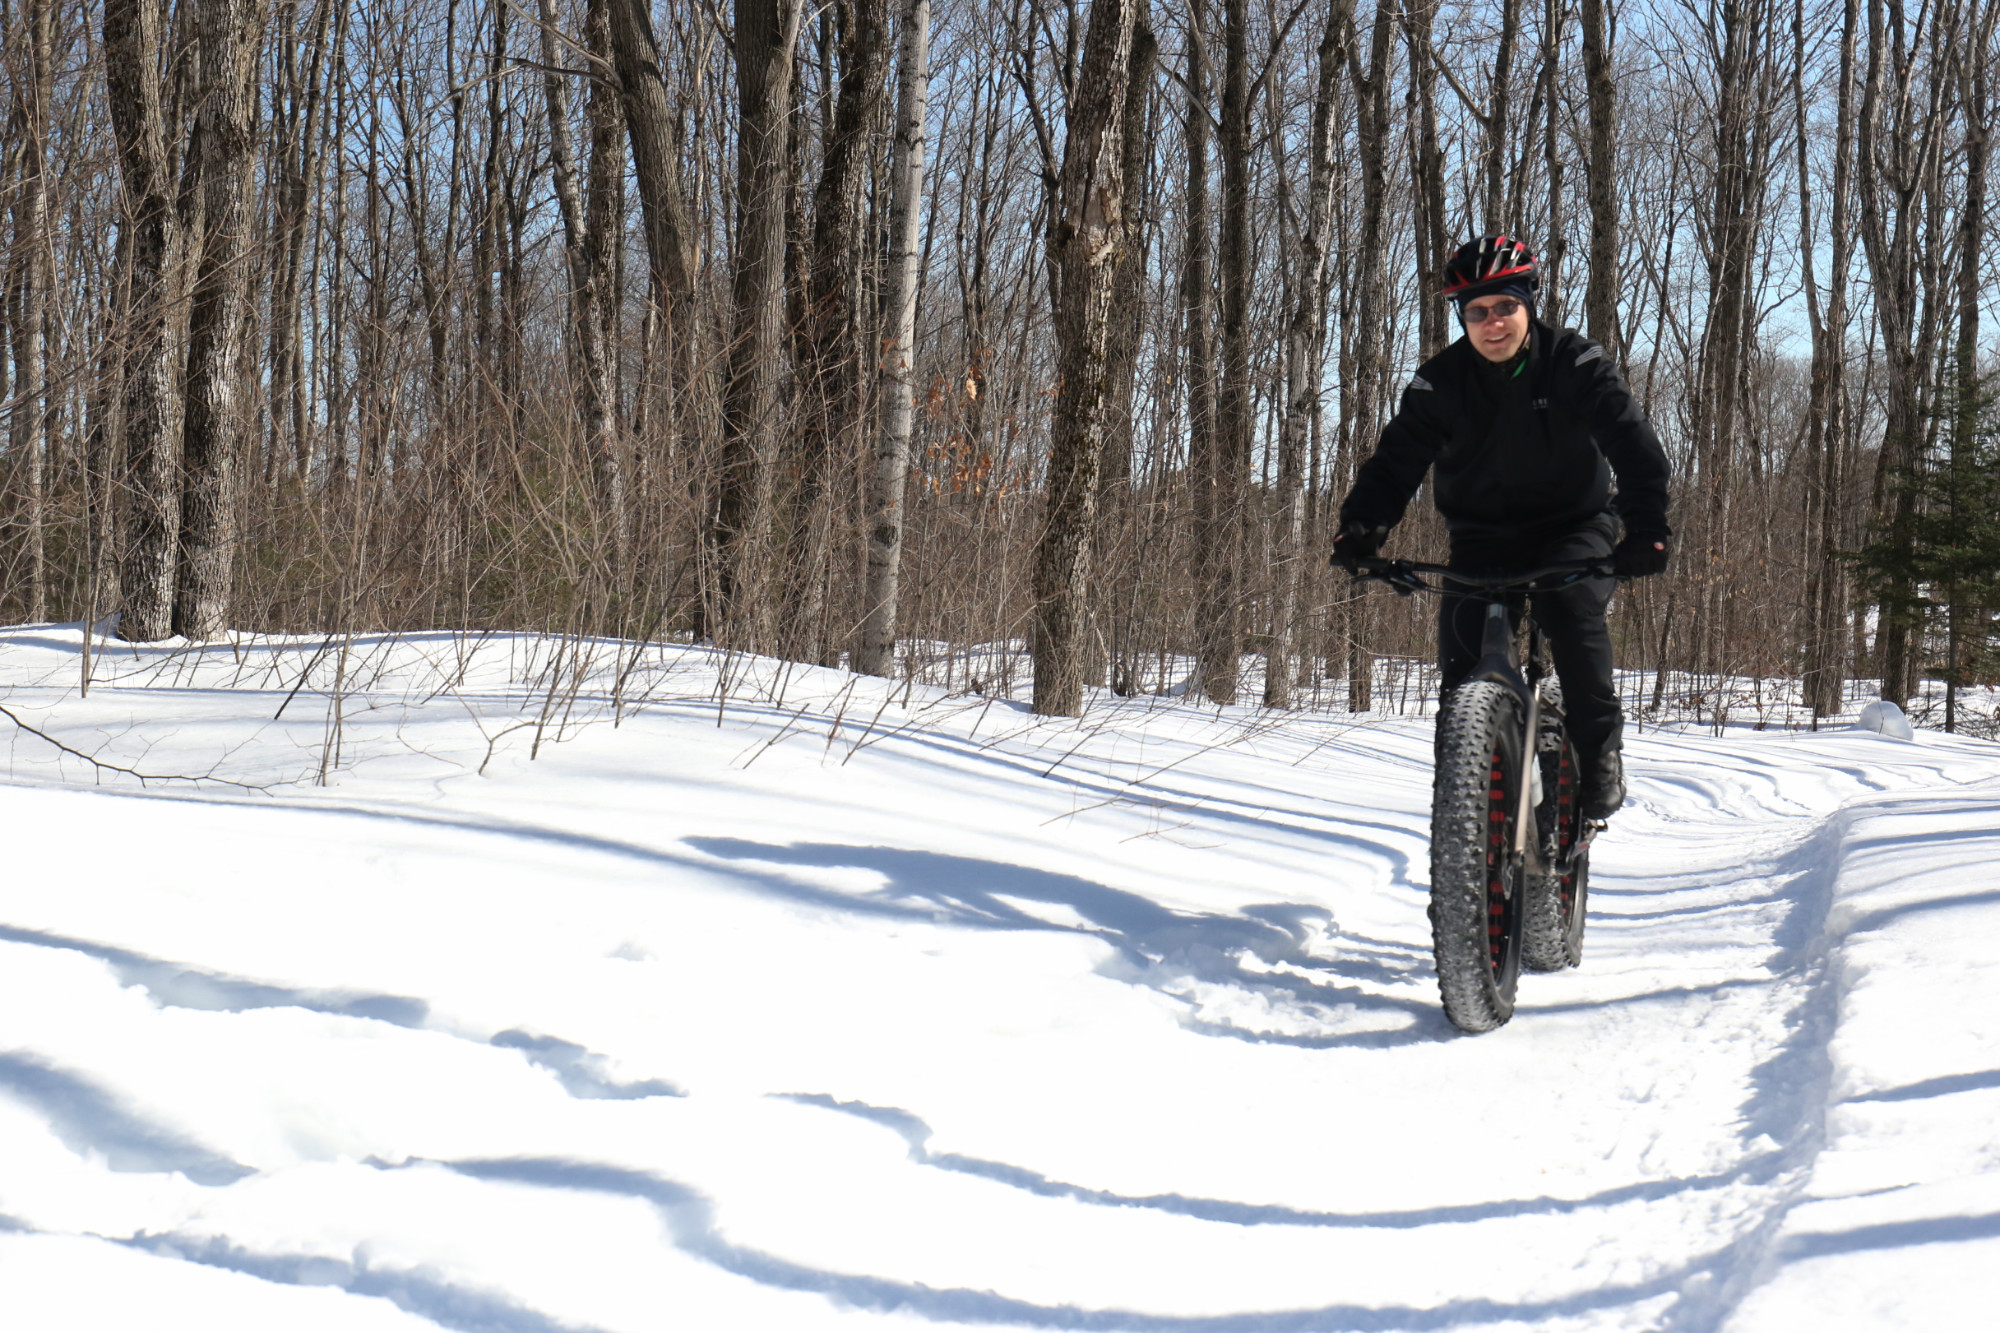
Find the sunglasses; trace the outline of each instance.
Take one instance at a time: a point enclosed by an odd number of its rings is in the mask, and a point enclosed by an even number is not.
[[[1469,325],[1482,324],[1490,318],[1508,319],[1522,309],[1522,302],[1512,298],[1502,298],[1486,306],[1468,305],[1464,306],[1461,312],[1463,321]]]

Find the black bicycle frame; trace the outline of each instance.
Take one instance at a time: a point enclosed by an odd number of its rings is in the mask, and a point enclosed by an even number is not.
[[[1509,601],[1513,595],[1558,590],[1590,577],[1612,577],[1612,571],[1600,561],[1552,565],[1525,573],[1498,576],[1478,575],[1440,565],[1412,561],[1371,559],[1360,561],[1356,581],[1383,581],[1403,597],[1417,592],[1485,596],[1487,603],[1481,638],[1481,656],[1465,680],[1493,682],[1509,690],[1522,702],[1524,719],[1521,750],[1524,777],[1520,783],[1512,852],[1531,873],[1548,874],[1552,868],[1543,861],[1539,840],[1530,836],[1541,773],[1536,743],[1540,728],[1542,632],[1531,616],[1526,676],[1515,656],[1517,636],[1511,624]],[[1425,575],[1435,576],[1439,583],[1426,582]]]

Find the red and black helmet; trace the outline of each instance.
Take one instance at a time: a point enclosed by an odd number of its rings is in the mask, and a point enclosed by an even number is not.
[[[1447,263],[1444,270],[1445,285],[1439,295],[1450,300],[1461,302],[1512,287],[1523,287],[1532,295],[1539,290],[1539,259],[1523,242],[1503,234],[1485,236],[1461,246]]]

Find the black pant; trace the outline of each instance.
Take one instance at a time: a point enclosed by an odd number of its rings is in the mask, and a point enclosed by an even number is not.
[[[1534,619],[1544,632],[1563,693],[1567,726],[1585,773],[1600,752],[1622,748],[1622,713],[1613,682],[1613,659],[1605,612],[1616,583],[1610,578],[1590,578],[1555,591],[1532,593]],[[1490,575],[1526,572],[1542,566],[1609,558],[1618,532],[1616,517],[1606,513],[1577,525],[1552,532],[1452,534],[1449,563],[1454,570]],[[1487,599],[1478,595],[1445,595],[1440,606],[1438,655],[1445,697],[1472,671],[1480,656]],[[1517,628],[1526,598],[1519,594],[1510,599],[1511,621]]]

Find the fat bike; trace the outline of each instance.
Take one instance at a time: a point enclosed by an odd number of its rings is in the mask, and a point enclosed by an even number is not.
[[[1468,1032],[1488,1032],[1511,1019],[1520,971],[1558,971],[1580,963],[1585,925],[1589,846],[1604,823],[1580,817],[1580,765],[1565,723],[1560,687],[1549,664],[1544,635],[1524,607],[1528,594],[1557,590],[1584,579],[1611,575],[1604,563],[1565,564],[1493,578],[1419,562],[1374,559],[1361,561],[1357,581],[1381,581],[1402,595],[1447,593],[1486,599],[1480,660],[1441,704],[1433,791],[1430,917],[1442,1005],[1451,1023]],[[1509,603],[1524,606],[1516,630]]]

